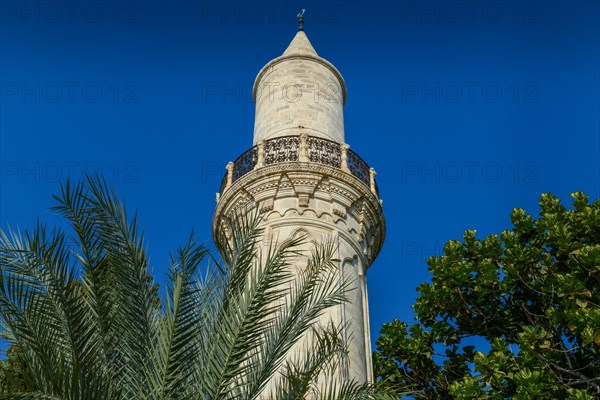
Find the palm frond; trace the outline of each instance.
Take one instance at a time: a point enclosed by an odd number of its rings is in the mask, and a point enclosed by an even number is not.
[[[309,396],[325,399],[376,398],[373,387],[350,382],[344,373],[346,345],[343,326],[335,325],[325,317],[328,310],[344,303],[351,286],[340,271],[335,243],[327,240],[317,246],[301,238],[263,243],[262,215],[255,211],[235,214],[216,238],[221,260],[217,261],[193,237],[172,256],[166,294],[161,299],[150,275],[143,234],[136,215],[130,216],[114,190],[98,175],[74,184],[68,181],[62,186],[52,209],[68,221],[68,232],[50,230],[40,224],[24,234],[0,231],[0,336],[20,346],[27,368],[23,376],[25,390],[16,384],[6,390],[10,399],[145,400],[213,399],[250,400],[274,393],[278,399],[297,399]],[[323,385],[325,377],[335,377],[337,383]]]

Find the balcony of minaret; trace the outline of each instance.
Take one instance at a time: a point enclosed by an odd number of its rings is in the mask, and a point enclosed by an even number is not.
[[[379,191],[375,178],[376,172],[355,152],[351,150],[349,144],[339,143],[325,139],[304,134],[283,136],[261,141],[243,153],[235,161],[228,163],[222,182],[220,191],[217,195],[217,202],[234,183],[243,176],[252,171],[274,164],[294,162],[307,163],[313,163],[330,166],[352,175],[360,180],[380,202]]]
[[[228,164],[217,198],[217,205],[213,222],[213,234],[216,238],[219,230],[228,233],[228,219],[240,213],[246,213],[256,208],[264,216],[267,229],[278,224],[307,225],[332,233],[339,228],[346,235],[362,258],[361,265],[368,267],[380,251],[385,235],[385,222],[374,170],[347,144],[309,135],[305,132],[298,135],[281,136],[259,141],[252,147]],[[266,233],[265,240],[269,241],[270,233]]]

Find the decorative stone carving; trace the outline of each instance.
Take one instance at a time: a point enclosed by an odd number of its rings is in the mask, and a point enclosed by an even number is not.
[[[226,167],[227,171],[227,182],[226,187],[225,189],[229,188],[232,184],[233,178],[234,164],[233,162],[229,162]]]
[[[372,193],[376,195],[375,179],[376,173],[375,169],[371,167],[369,171],[370,175],[370,189]]]
[[[341,205],[337,203],[333,203],[332,206],[332,210],[333,214],[343,218],[347,217],[346,216],[346,208]]]
[[[259,170],[251,171],[233,183],[232,188],[222,195],[215,211],[215,224],[221,216],[231,216],[234,211],[249,210],[255,207],[264,214],[265,225],[280,224],[295,218],[303,218],[294,223],[303,226],[314,224],[332,224],[331,229],[341,230],[355,241],[357,254],[362,258],[361,263],[368,267],[379,252],[385,236],[385,223],[379,199],[356,177],[331,166],[310,163],[288,162],[263,167]],[[365,251],[372,237],[373,249]],[[218,224],[212,227],[216,235]]]
[[[302,162],[307,162],[309,161],[308,154],[308,133],[304,132],[300,134],[300,140],[299,157],[299,161]]]
[[[350,148],[351,147],[347,144],[345,143],[340,146],[341,152],[341,169],[345,172],[350,173],[350,170],[348,166],[348,157],[347,153]]]
[[[365,226],[366,214],[366,202],[362,201],[361,201],[359,214],[358,217],[358,237],[360,241],[364,240],[366,232]]]
[[[265,153],[265,142],[266,141],[262,140],[257,143],[257,162],[254,168],[255,169],[261,168],[264,167]]]
[[[308,207],[309,203],[309,195],[307,194],[300,194],[298,197],[298,206],[301,207]]]
[[[296,192],[292,183],[289,178],[287,174],[281,174],[278,184],[276,194],[276,198],[292,197],[296,197]]]
[[[229,227],[229,225],[225,219],[221,219],[221,229],[224,235],[227,240],[231,240],[231,233]]]
[[[273,209],[274,203],[274,199],[272,198],[268,198],[263,201],[261,205],[260,212],[263,213],[274,210]]]
[[[254,200],[253,196],[249,193],[245,191],[240,191],[235,203],[234,210],[238,213],[242,212],[246,212],[252,209],[254,205]]]

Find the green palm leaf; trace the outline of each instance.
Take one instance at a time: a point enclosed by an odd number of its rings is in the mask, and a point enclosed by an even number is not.
[[[143,234],[136,215],[129,216],[115,191],[100,177],[94,176],[77,183],[65,182],[52,210],[65,218],[67,231],[51,230],[40,224],[26,233],[0,231],[0,335],[18,347],[25,366],[18,377],[7,373],[0,381],[0,399],[140,399],[257,399],[271,392],[278,399],[297,399],[313,396],[324,399],[377,398],[374,387],[350,382],[344,375],[346,350],[342,326],[321,321],[326,310],[344,303],[350,286],[340,275],[334,243],[328,242],[315,246],[300,238],[262,245],[261,214],[254,212],[235,214],[217,239],[220,261],[192,238],[172,256],[166,293],[161,297],[150,273]],[[309,260],[304,268],[292,267],[300,255]],[[293,356],[300,347],[304,356]],[[332,384],[323,386],[323,379],[330,379]]]

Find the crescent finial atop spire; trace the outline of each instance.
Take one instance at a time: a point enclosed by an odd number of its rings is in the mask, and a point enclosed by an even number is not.
[[[305,10],[304,8],[297,14],[299,26],[298,31],[302,31],[304,30],[303,26],[304,20],[304,16]]]

